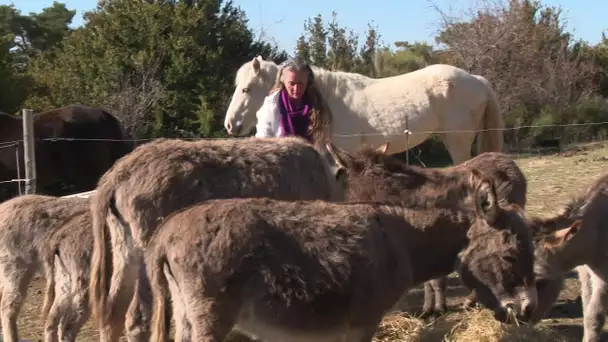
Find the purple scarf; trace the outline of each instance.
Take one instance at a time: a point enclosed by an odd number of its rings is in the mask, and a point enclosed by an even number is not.
[[[283,132],[283,136],[290,136],[294,135],[302,137],[306,139],[310,142],[312,142],[312,137],[308,134],[308,129],[310,121],[310,112],[311,106],[306,101],[302,104],[296,107],[292,103],[288,98],[286,90],[282,89],[280,94],[281,98],[279,102],[279,109],[281,121],[280,122]]]

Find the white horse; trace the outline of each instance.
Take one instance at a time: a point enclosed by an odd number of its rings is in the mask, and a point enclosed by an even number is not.
[[[376,148],[388,142],[387,154],[402,152],[423,142],[433,133],[439,133],[455,165],[471,158],[471,147],[477,130],[482,130],[478,137],[478,152],[502,151],[504,122],[500,112],[497,97],[488,80],[481,76],[471,74],[459,68],[443,64],[435,64],[416,71],[392,77],[374,79],[359,74],[328,70],[312,66],[315,78],[315,84],[327,102],[334,116],[332,143],[348,152],[353,152],[363,145]],[[235,90],[225,117],[225,128],[230,135],[248,134],[256,124],[256,113],[273,85],[279,68],[274,62],[264,60],[260,55],[238,68],[235,80]],[[412,133],[406,143],[406,129]]]

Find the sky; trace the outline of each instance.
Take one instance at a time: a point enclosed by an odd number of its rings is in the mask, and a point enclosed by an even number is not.
[[[258,36],[263,35],[264,39],[275,43],[289,53],[293,53],[296,41],[303,31],[303,26],[306,19],[320,14],[329,21],[333,10],[337,13],[337,19],[341,27],[352,29],[360,35],[362,41],[369,22],[377,27],[383,41],[391,45],[396,41],[425,41],[432,44],[438,29],[441,17],[433,7],[433,3],[449,14],[462,14],[475,3],[474,0],[377,0],[380,6],[369,7],[370,0],[238,0],[234,0],[235,4],[243,9],[249,19],[249,25]],[[575,35],[575,39],[583,39],[593,44],[599,42],[602,30],[608,34],[608,22],[603,20],[608,12],[608,0],[540,0],[544,5],[561,7],[564,11],[563,15],[567,22],[567,30]],[[13,4],[24,14],[38,11],[53,4],[53,0],[0,0],[0,4]],[[77,10],[72,26],[78,26],[83,24],[82,14],[86,11],[96,8],[97,0],[63,0],[68,8]]]

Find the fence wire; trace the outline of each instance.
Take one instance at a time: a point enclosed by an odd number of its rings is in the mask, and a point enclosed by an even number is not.
[[[417,131],[406,128],[403,132],[385,133],[378,132],[362,133],[344,134],[334,133],[331,137],[350,138],[375,137],[384,137],[389,138],[398,136],[429,135],[456,133],[477,133],[489,131],[514,131],[524,129],[553,128],[564,127],[578,127],[608,125],[608,121],[600,122],[577,123],[563,124],[527,125],[499,128],[477,129],[449,130],[431,130]],[[35,141],[56,142],[64,141],[71,142],[123,142],[142,143],[151,141],[163,137],[143,138],[110,139],[106,138],[72,138],[55,137],[49,138],[35,139]],[[191,141],[204,140],[217,140],[226,139],[226,137],[173,137],[173,138]],[[12,147],[17,147],[17,154],[22,140],[0,142],[0,150]],[[21,182],[27,182],[28,179],[21,178],[21,173],[18,169],[18,174],[16,178],[8,180],[0,181],[0,184],[12,183],[17,182],[21,190]],[[528,148],[527,151],[518,148],[518,154],[523,154],[537,152],[543,148]],[[411,156],[423,164],[420,155],[420,150],[418,155]],[[406,152],[417,146],[411,146],[406,146]],[[409,152],[407,158],[409,164]],[[20,163],[16,163],[18,168]]]

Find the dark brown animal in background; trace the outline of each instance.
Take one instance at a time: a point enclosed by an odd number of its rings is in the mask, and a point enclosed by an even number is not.
[[[39,195],[23,195],[0,203],[0,311],[3,340],[11,342],[18,342],[17,320],[22,306],[26,298],[28,287],[34,275],[43,270],[43,260],[51,235],[73,216],[83,212],[89,211],[89,199],[76,197],[72,198],[61,198]]]
[[[494,311],[497,320],[506,321],[508,308],[519,309],[520,316],[527,316],[536,307],[536,290],[534,286],[532,241],[523,210],[516,205],[498,204],[492,180],[480,178],[480,173],[473,170],[460,183],[462,207],[435,206],[431,198],[420,198],[421,202],[427,202],[426,208],[406,208],[397,204],[371,203],[331,203],[324,201],[282,201],[270,199],[228,199],[206,201],[173,214],[156,230],[145,252],[146,265],[154,297],[153,331],[152,342],[167,341],[166,314],[170,291],[176,325],[175,340],[219,342],[234,328],[267,341],[371,341],[382,318],[408,289],[429,279],[447,274],[456,268],[466,285],[476,289],[481,301]],[[453,224],[460,221],[470,222],[467,226]]]
[[[131,325],[146,326],[145,322],[148,302],[134,295],[135,289],[145,285],[147,281],[141,253],[155,229],[172,212],[203,201],[220,198],[251,197],[269,197],[286,200],[305,200],[318,199],[330,201],[341,201],[344,197],[344,192],[334,178],[334,173],[322,155],[311,145],[301,138],[252,138],[187,141],[176,139],[159,139],[139,146],[131,153],[117,162],[100,180],[97,189],[93,195],[91,207],[93,218],[94,246],[91,279],[91,305],[99,326],[101,341],[117,341],[126,324],[127,337],[136,340],[148,340],[144,331],[133,332]],[[142,279],[142,284],[137,284],[138,278]],[[147,291],[138,291],[141,296]]]
[[[55,193],[52,189],[60,183],[69,183],[74,185],[73,192],[82,192],[94,189],[100,176],[111,167],[115,161],[132,150],[134,144],[125,140],[121,124],[117,118],[103,109],[79,105],[71,105],[34,114],[33,121],[35,140],[37,194],[67,195],[64,193]],[[11,142],[23,139],[22,117],[4,113],[0,115],[0,146],[4,146]],[[17,178],[16,147],[0,148],[0,182]],[[4,190],[2,201],[17,195],[17,183],[5,183],[0,185],[0,189]],[[117,141],[82,141],[76,140],[70,141],[60,140],[56,141],[40,140],[53,138],[94,139],[108,139]],[[23,158],[23,143],[19,143],[19,147],[21,179],[25,177]]]
[[[420,194],[437,197],[450,197],[450,193],[454,190],[453,186],[458,184],[461,177],[465,177],[472,169],[476,169],[489,178],[496,184],[498,200],[506,204],[516,204],[523,209],[526,203],[527,180],[524,174],[514,161],[505,154],[496,152],[486,152],[456,166],[444,168],[423,168],[409,165],[389,155],[385,154],[387,143],[376,150],[364,149],[352,155],[330,144],[327,146],[329,161],[342,167],[346,170],[348,191],[346,197],[347,201],[380,201],[397,202],[409,207],[413,207],[419,205]],[[446,290],[446,277],[430,280],[424,284],[425,298],[421,317],[444,313],[447,309],[445,294]],[[463,222],[458,224],[467,226],[468,222]],[[475,297],[473,292],[470,297]],[[433,294],[435,300],[433,304]]]

